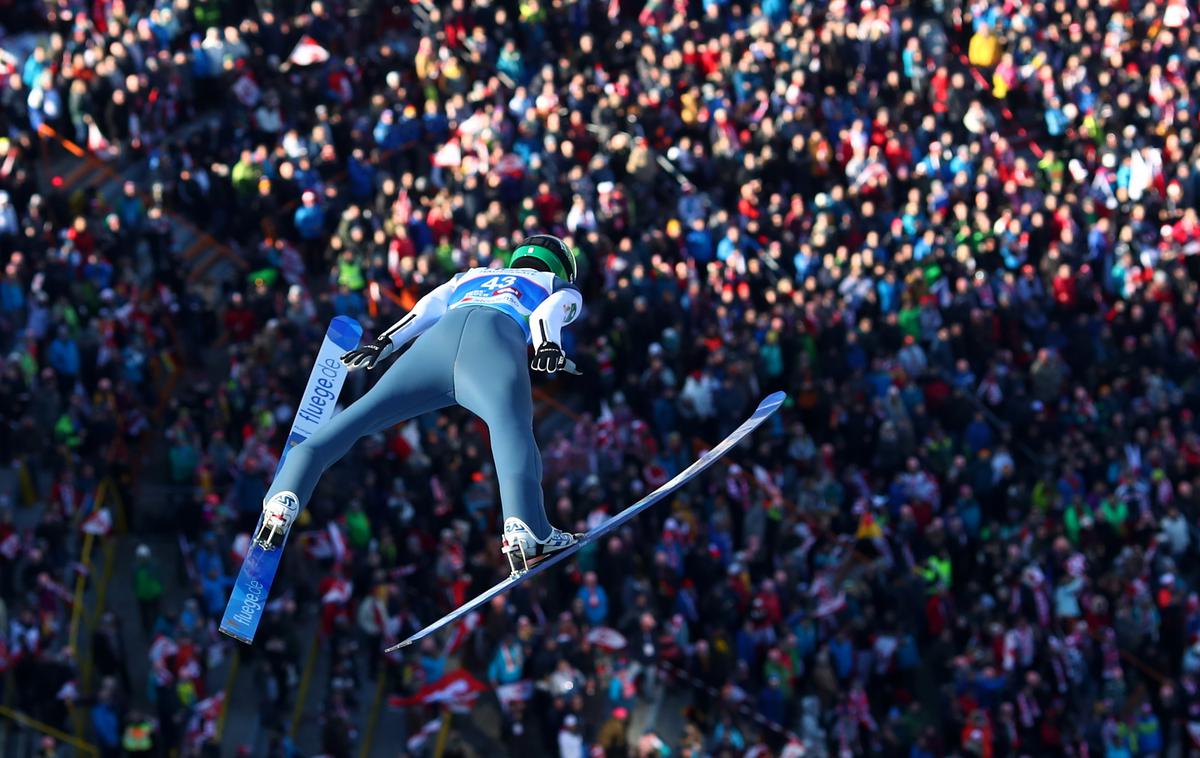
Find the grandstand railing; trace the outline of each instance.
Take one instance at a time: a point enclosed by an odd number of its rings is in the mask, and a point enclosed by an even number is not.
[[[123,181],[124,177],[110,165],[85,148],[58,133],[54,128],[46,124],[38,126],[37,134],[42,140],[43,155],[52,143],[81,162],[64,180],[79,179],[90,173],[99,172],[111,181]],[[210,248],[242,270],[249,267],[245,260],[228,246],[213,237],[179,214],[164,208],[164,214],[174,223],[188,230],[196,239],[196,243],[181,253],[185,261],[193,258],[201,249]],[[216,260],[211,258],[189,273],[189,281],[194,281]],[[155,205],[153,198],[139,189],[139,195],[148,208]]]
[[[31,717],[24,713],[0,704],[0,717],[5,721],[5,727],[0,730],[0,755],[33,755],[37,753],[36,748],[30,744],[39,735],[71,747],[77,755],[89,756],[94,758],[100,755],[100,749],[95,745]],[[16,743],[15,748],[10,748],[9,739]]]

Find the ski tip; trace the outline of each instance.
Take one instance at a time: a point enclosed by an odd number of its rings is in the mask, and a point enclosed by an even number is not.
[[[411,638],[409,639],[385,649],[384,653],[391,653],[409,646],[415,641]]]
[[[332,320],[328,329],[330,335],[339,347],[351,346],[346,349],[352,349],[357,346],[363,332],[362,326],[354,319],[347,316],[338,316]]]
[[[787,398],[786,392],[778,391],[769,395],[762,400],[759,407],[763,409],[770,407],[773,409],[779,407]]]

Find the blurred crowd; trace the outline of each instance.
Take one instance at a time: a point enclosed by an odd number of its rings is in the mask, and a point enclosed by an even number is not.
[[[10,66],[0,97],[6,195],[0,197],[2,449],[55,484],[41,528],[21,538],[5,595],[9,655],[70,677],[60,584],[73,559],[62,528],[108,467],[112,439],[144,433],[148,356],[172,312],[193,375],[166,407],[168,521],[186,537],[191,596],[164,603],[151,556],[141,552],[135,582],[153,676],[156,740],[195,753],[211,749],[215,691],[204,672],[227,650],[214,630],[326,322],[344,313],[378,333],[427,291],[464,267],[498,265],[526,233],[560,233],[580,252],[586,310],[564,345],[585,375],[536,382],[551,521],[585,530],[667,480],[734,427],[769,390],[788,391],[787,407],[724,465],[552,575],[530,583],[412,656],[377,653],[503,575],[487,430],[463,411],[425,417],[364,441],[322,481],[289,562],[255,649],[264,724],[287,721],[304,646],[296,620],[314,616],[333,665],[322,699],[323,751],[348,756],[362,733],[362,684],[389,666],[397,696],[413,697],[460,663],[500,694],[504,742],[514,754],[637,756],[888,755],[1151,755],[1200,748],[1200,597],[1195,590],[1200,449],[1197,420],[1198,152],[1195,143],[1200,62],[1194,3],[1092,0],[882,2],[498,0],[382,8],[371,2],[57,2],[40,45]],[[140,175],[109,199],[38,176],[41,125]],[[246,264],[219,284],[188,281],[172,218],[198,224]],[[97,743],[117,751],[131,689],[114,665],[92,711]],[[22,705],[54,723],[64,707],[48,675]],[[417,729],[433,715],[412,707],[388,713]],[[351,403],[373,378],[356,374],[342,396]]]
[[[112,613],[95,612],[95,625],[80,623],[89,614],[77,606],[76,583],[99,567],[100,543],[91,554],[94,565],[86,565],[84,543],[111,534],[124,515],[121,503],[129,501],[149,436],[150,422],[173,370],[175,293],[154,277],[140,273],[138,258],[112,215],[109,222],[92,198],[69,195],[62,186],[42,187],[36,164],[36,146],[25,123],[6,120],[0,139],[0,407],[0,672],[5,673],[5,703],[45,723],[71,732],[73,715],[113,756],[124,738],[148,728],[142,713],[125,708],[130,676],[122,622]],[[50,736],[30,749],[46,756],[57,755],[58,743]],[[141,239],[154,237],[147,227]]]

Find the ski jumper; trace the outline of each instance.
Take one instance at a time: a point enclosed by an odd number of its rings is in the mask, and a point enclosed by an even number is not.
[[[280,492],[292,492],[303,509],[323,472],[347,453],[357,440],[425,413],[456,404],[478,415],[488,426],[504,518],[519,517],[539,539],[552,532],[543,504],[541,456],[533,432],[533,410],[527,352],[529,343],[560,342],[561,328],[578,318],[583,303],[578,289],[553,274],[529,269],[474,269],[461,273],[422,298],[408,314],[383,334],[397,347],[415,339],[411,347],[396,359],[369,391],[306,440],[290,450],[267,495],[266,502]]]

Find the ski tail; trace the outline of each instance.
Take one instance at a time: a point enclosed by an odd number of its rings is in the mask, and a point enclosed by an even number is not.
[[[310,437],[334,415],[336,402],[349,372],[339,361],[342,354],[357,347],[363,331],[361,325],[351,317],[339,316],[331,321],[312,369],[301,402],[298,407],[275,474],[280,470],[289,450]],[[266,550],[252,540],[235,582],[220,627],[220,631],[247,644],[252,642],[267,604],[267,600],[287,539],[287,534],[279,549]],[[252,533],[257,534],[261,528],[262,516]]]
[[[775,392],[762,400],[752,415],[718,444],[685,469],[659,488],[590,531],[571,547],[554,554],[538,563],[524,573],[509,577],[421,630],[402,642],[388,648],[385,652],[391,652],[411,645],[446,627],[517,585],[569,558],[585,546],[600,539],[631,519],[670,495],[710,467],[778,410],[786,399],[785,392]]]

